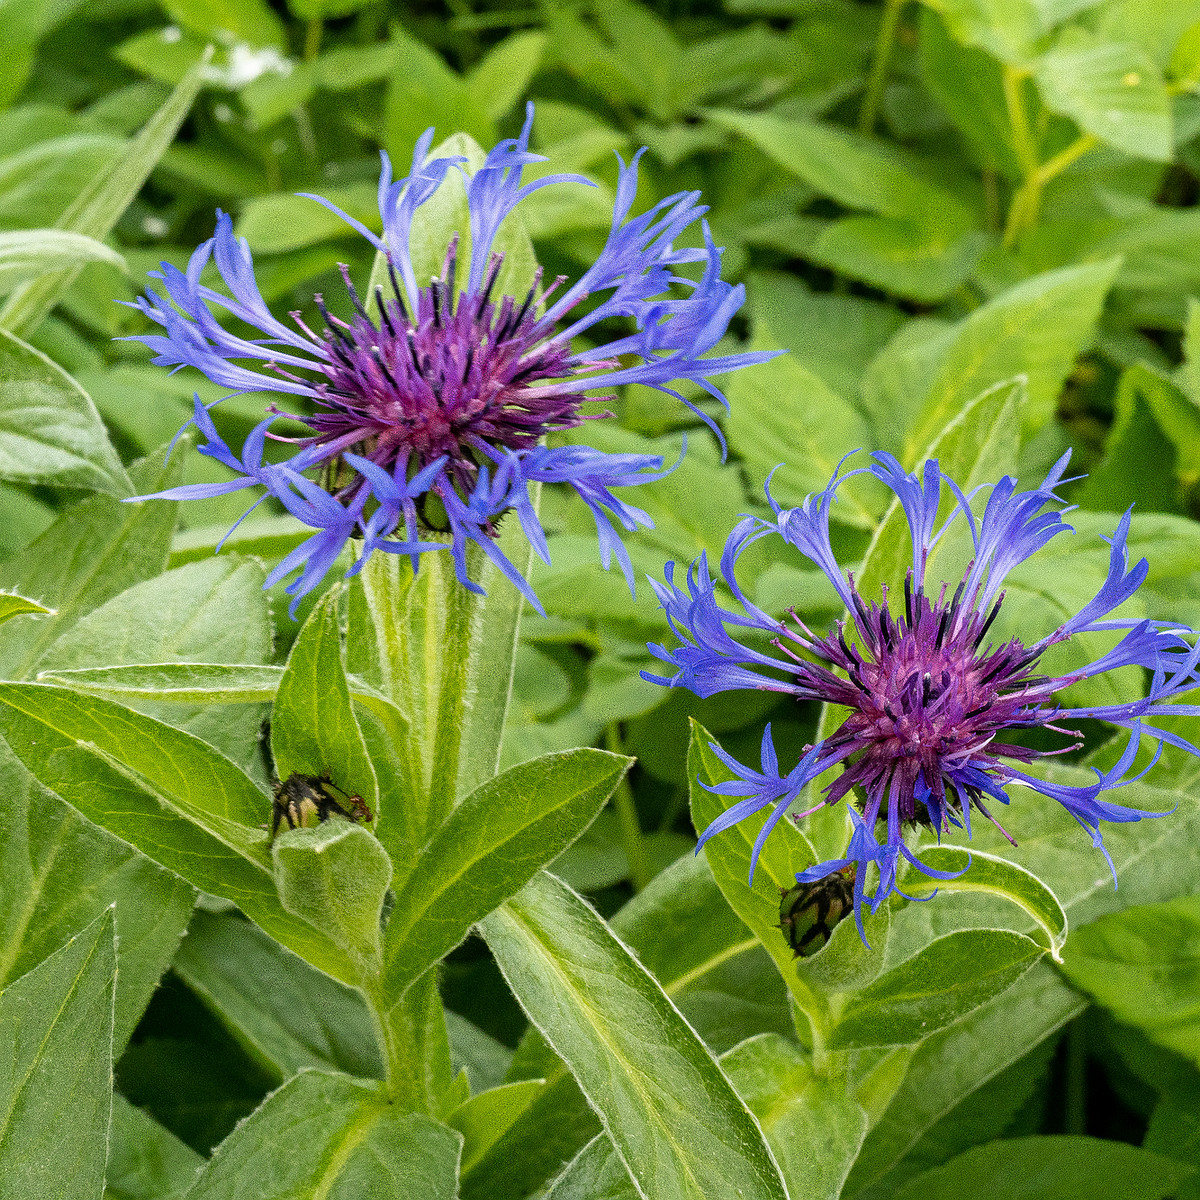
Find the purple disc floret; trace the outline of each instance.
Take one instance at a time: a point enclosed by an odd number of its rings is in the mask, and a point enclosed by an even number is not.
[[[835,475],[826,489],[785,510],[768,495],[775,519],[746,517],[734,528],[724,548],[720,571],[737,607],[724,607],[705,556],[693,563],[681,588],[669,563],[665,583],[650,581],[682,645],[649,649],[674,670],[669,676],[643,675],[656,683],[688,688],[701,697],[743,688],[768,689],[849,709],[838,729],[806,751],[792,771],[781,773],[768,726],[764,733],[759,771],[712,747],[735,778],[708,789],[735,802],[701,834],[700,843],[764,808],[771,808],[754,847],[751,870],[765,839],[804,788],[833,766],[842,766],[814,809],[849,798],[852,834],[844,857],[816,864],[796,877],[810,883],[853,864],[855,868],[855,913],[861,933],[863,903],[875,911],[896,888],[901,857],[934,879],[951,877],[918,861],[903,837],[915,824],[928,826],[939,836],[957,826],[970,833],[972,810],[993,821],[992,804],[1008,804],[1010,785],[1033,788],[1063,805],[1105,854],[1099,823],[1159,816],[1101,799],[1104,793],[1142,777],[1132,771],[1142,736],[1164,744],[1200,754],[1190,742],[1153,722],[1168,715],[1200,715],[1200,705],[1172,703],[1179,694],[1200,685],[1194,632],[1175,623],[1110,617],[1141,585],[1149,569],[1144,559],[1129,569],[1126,545],[1131,513],[1125,513],[1112,536],[1107,577],[1094,597],[1055,630],[1034,641],[990,639],[1003,603],[1005,576],[1054,537],[1068,530],[1057,493],[1070,456],[1065,454],[1037,489],[1020,492],[1010,476],[993,485],[981,515],[974,514],[968,498],[933,460],[911,475],[889,454],[876,453],[873,466]],[[864,598],[851,574],[838,567],[830,541],[830,510],[841,482],[860,472],[872,475],[896,493],[912,534],[913,556],[902,587]],[[780,622],[755,605],[737,585],[736,562],[748,546],[767,536],[780,536],[824,571],[849,612],[824,637],[811,631],[795,614]],[[1084,718],[1104,721],[1130,732],[1123,754],[1090,785],[1055,784],[1028,770],[1036,758],[1077,749],[1083,741],[1074,724]],[[1068,686],[1132,664],[1150,673],[1147,695],[1133,702],[1076,707],[1064,702]],[[1046,651],[1082,633],[1119,632],[1114,648],[1065,675],[1048,675],[1039,666]],[[973,554],[961,580],[933,583],[926,577],[931,552],[955,520],[967,523]],[[1036,750],[1006,738],[1014,731],[1045,729],[1063,739],[1058,750]],[[944,501],[949,514],[937,522]]]
[[[660,455],[610,455],[583,445],[547,447],[546,436],[582,425],[584,402],[608,399],[619,384],[642,383],[676,396],[720,435],[710,419],[671,387],[687,379],[725,404],[711,377],[770,358],[769,352],[705,356],[724,334],[745,293],[720,278],[720,253],[703,222],[704,247],[676,249],[673,242],[707,212],[696,192],[672,194],[633,218],[639,155],[620,165],[610,236],[595,261],[571,287],[562,277],[544,288],[540,268],[517,297],[500,291],[504,254],[493,249],[502,222],[523,199],[546,185],[591,182],[576,175],[548,175],[522,185],[523,169],[545,159],[527,149],[534,111],[530,105],[521,135],[498,144],[472,175],[461,157],[429,158],[432,129],[417,142],[409,175],[395,182],[385,154],[378,192],[382,237],[319,196],[310,197],[336,212],[381,252],[387,282],[360,296],[342,268],[353,316],[338,318],[316,297],[324,328],[314,330],[295,312],[288,322],[273,316],[258,290],[249,248],[220,211],[214,236],[197,248],[184,271],[164,262],[156,273],[166,296],[151,289],[135,305],[163,331],[140,336],[162,366],[195,368],[233,393],[266,391],[303,399],[286,415],[273,407],[238,456],[223,442],[197,396],[193,421],[206,439],[200,450],[238,473],[233,481],[171,489],[147,498],[193,499],[257,485],[317,531],[272,572],[272,582],[298,571],[288,590],[297,600],[318,584],[351,537],[362,542],[353,572],[376,550],[410,556],[415,570],[422,552],[450,550],[461,583],[479,592],[467,573],[466,545],[474,543],[541,609],[525,579],[496,545],[498,519],[512,509],[536,552],[547,559],[546,540],[529,495],[532,484],[564,482],[578,493],[594,515],[606,567],[615,552],[632,587],[632,570],[618,531],[652,524],[645,512],[622,501],[610,489],[654,481],[664,472]],[[413,217],[455,170],[464,173],[469,227],[450,238],[439,277],[418,280],[409,249]],[[263,464],[264,439],[296,447],[290,461]],[[307,427],[306,436],[282,438],[270,431],[271,423],[285,415]],[[221,308],[264,336],[240,337],[217,320]],[[229,294],[199,282],[212,260]],[[632,331],[617,338],[596,325],[621,317]],[[699,281],[678,275],[678,266],[702,263]],[[460,260],[460,234],[470,241],[470,253]],[[584,331],[600,345],[581,346]],[[603,297],[581,314],[583,301]]]

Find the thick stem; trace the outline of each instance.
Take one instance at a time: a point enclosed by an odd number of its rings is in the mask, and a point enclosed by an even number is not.
[[[384,1065],[384,1084],[389,1100],[405,1111],[428,1111],[429,1107],[422,1083],[424,1072],[419,1045],[412,1035],[413,1025],[394,1010],[388,1011],[375,979],[364,991]]]
[[[859,115],[858,128],[862,133],[870,133],[875,125],[887,80],[888,70],[900,16],[906,0],[886,0],[878,33],[871,71]]]

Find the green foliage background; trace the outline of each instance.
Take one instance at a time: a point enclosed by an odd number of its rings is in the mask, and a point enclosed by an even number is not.
[[[546,841],[477,848],[495,892],[473,899],[390,876],[398,918],[450,930],[415,948],[421,970],[485,916],[484,933],[453,950],[440,975],[452,1057],[475,1093],[431,1115],[382,1116],[364,1083],[382,1069],[365,1008],[344,982],[379,948],[308,928],[311,968],[232,910],[141,855],[156,835],[156,805],[134,813],[106,801],[134,769],[182,812],[220,802],[248,828],[268,819],[267,701],[295,722],[362,730],[345,769],[366,782],[390,727],[387,702],[350,694],[372,668],[352,638],[342,707],[305,712],[305,690],[279,682],[298,630],[263,571],[304,536],[281,511],[260,508],[213,557],[244,498],[126,507],[121,495],[224,477],[211,459],[160,452],[212,384],[148,366],[132,298],[160,259],[182,266],[224,208],[254,251],[262,293],[276,311],[312,313],[314,292],[345,308],[338,263],[367,278],[372,248],[299,191],[320,191],[373,228],[380,148],[402,165],[427,126],[489,144],[518,130],[526,98],[537,101],[533,143],[551,170],[583,172],[599,186],[538,191],[520,210],[546,274],[578,274],[608,233],[617,162],[644,146],[638,209],[678,189],[701,189],[728,278],[746,282],[748,301],[728,340],[789,354],[727,379],[729,457],[674,399],[633,387],[579,436],[605,449],[688,455],[674,474],[636,497],[657,524],[629,541],[639,575],[719,551],[737,514],[762,509],[766,475],[784,504],[822,486],[845,453],[885,448],[912,466],[935,440],[965,485],[1013,472],[1030,483],[1073,446],[1075,533],[1014,573],[1003,632],[1038,637],[1099,586],[1116,515],[1135,504],[1130,553],[1151,560],[1138,612],[1200,625],[1200,4],[1195,0],[778,0],[412,5],[364,0],[0,0],[0,585],[54,612],[0,611],[3,854],[0,897],[0,1026],[62,1000],[75,1077],[69,1111],[34,1097],[37,1120],[0,1125],[1,1196],[45,1195],[49,1140],[79,1129],[72,1196],[308,1195],[305,1120],[333,1110],[356,1132],[332,1195],[352,1195],[369,1162],[421,1146],[420,1196],[625,1198],[645,1129],[596,1118],[626,1108],[611,1061],[636,1049],[589,1026],[583,1002],[534,1034],[516,998],[537,1005],[533,955],[588,951],[637,1016],[632,1031],[678,1050],[675,1121],[712,1085],[707,1051],[678,1038],[662,992],[682,1011],[759,1121],[793,1197],[1014,1196],[1011,1180],[1036,1174],[1040,1197],[1200,1196],[1200,875],[1195,761],[1174,750],[1126,802],[1175,814],[1111,835],[1121,888],[1064,813],[1013,804],[1014,859],[1051,887],[1005,876],[1023,918],[995,916],[995,897],[950,896],[900,913],[888,960],[928,978],[931,964],[968,982],[978,928],[1009,939],[971,987],[939,998],[935,1024],[892,1038],[909,997],[895,971],[873,983],[798,974],[769,918],[771,882],[841,848],[842,826],[814,823],[810,845],[778,847],[755,894],[743,886],[747,850],[731,832],[695,861],[687,780],[712,767],[687,724],[694,717],[733,753],[752,759],[766,719],[786,760],[816,736],[818,710],[762,694],[700,700],[642,682],[647,643],[671,637],[650,591],[599,571],[589,514],[548,490],[542,501],[553,563],[533,575],[549,617],[524,616],[501,768],[583,745],[637,757],[608,804],[551,869],[592,901],[649,975],[545,877],[488,917],[539,866]],[[820,573],[755,548],[744,581],[760,606],[825,624],[839,602]],[[241,907],[285,942],[297,918],[245,856],[203,830],[151,857],[244,872]],[[853,1020],[825,1013],[833,1043],[852,1055],[852,1095],[830,1093],[794,1040],[793,1006],[829,987],[856,998]],[[857,480],[834,512],[836,548],[874,583],[889,578],[885,493]],[[566,845],[603,799],[584,779],[621,775],[601,753],[561,763],[562,816],[532,808],[513,823],[560,820]],[[141,714],[194,735],[221,753],[169,780]],[[213,411],[223,435],[238,441],[262,415],[263,397],[237,396]],[[341,677],[340,651],[313,597],[313,678]],[[322,752],[272,732],[276,762],[318,763]],[[191,663],[239,670],[148,679],[137,666]],[[117,1094],[101,1183],[107,1066],[114,1047]],[[1041,959],[1063,910],[1072,928],[1060,966]],[[278,1087],[199,1178],[196,1166]],[[4,1069],[17,1076],[40,1061],[21,1043]],[[52,703],[27,690],[33,680],[73,686]],[[690,1195],[666,1167],[650,1195]],[[422,831],[391,830],[387,849],[424,844]],[[732,1180],[716,1150],[698,1177]],[[1104,687],[1128,699],[1143,683],[1127,675]],[[60,742],[36,732],[56,703]],[[694,1135],[715,1145],[741,1118]],[[329,854],[371,855],[350,835]],[[600,986],[580,968],[571,996]]]

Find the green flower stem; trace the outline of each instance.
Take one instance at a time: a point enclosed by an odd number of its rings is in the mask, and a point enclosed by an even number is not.
[[[1005,247],[1014,246],[1021,233],[1035,225],[1039,214],[1042,193],[1047,184],[1084,154],[1099,144],[1099,139],[1093,134],[1087,133],[1082,135],[1058,154],[1037,167],[1016,192],[1007,219],[1004,238]]]
[[[403,1001],[389,1008],[380,988],[380,980],[377,976],[365,984],[363,989],[384,1061],[384,1085],[389,1101],[404,1111],[430,1112],[432,1106],[424,1084],[429,1072],[424,1048],[418,1035],[420,1023]]]
[[[632,790],[626,777],[619,784],[613,798],[620,829],[621,842],[629,864],[629,878],[635,892],[640,892],[651,881],[654,873],[647,854],[645,843],[635,806]],[[615,753],[624,753],[618,728],[614,723],[606,729],[605,745],[608,750]]]
[[[1090,133],[1083,134],[1067,147],[1044,163],[1039,161],[1038,147],[1032,131],[1024,97],[1026,81],[1031,77],[1028,71],[1011,66],[1004,66],[1003,87],[1013,138],[1013,145],[1025,179],[1013,196],[1004,229],[1004,244],[1007,249],[1015,246],[1021,234],[1036,224],[1040,210],[1042,193],[1047,184],[1085,153],[1099,144],[1099,139]]]
[[[884,10],[881,18],[871,71],[859,115],[858,128],[862,133],[870,133],[875,125],[887,80],[888,70],[900,16],[906,0],[885,0]]]
[[[324,31],[324,21],[318,17],[307,22],[305,30],[305,38],[303,50],[304,61],[310,61],[316,58],[319,53]]]

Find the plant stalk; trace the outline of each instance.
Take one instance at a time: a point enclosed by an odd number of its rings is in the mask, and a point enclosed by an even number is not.
[[[876,123],[886,83],[900,15],[906,0],[885,0],[884,10],[881,19],[871,70],[859,115],[858,124],[859,131],[865,134],[871,133]]]

